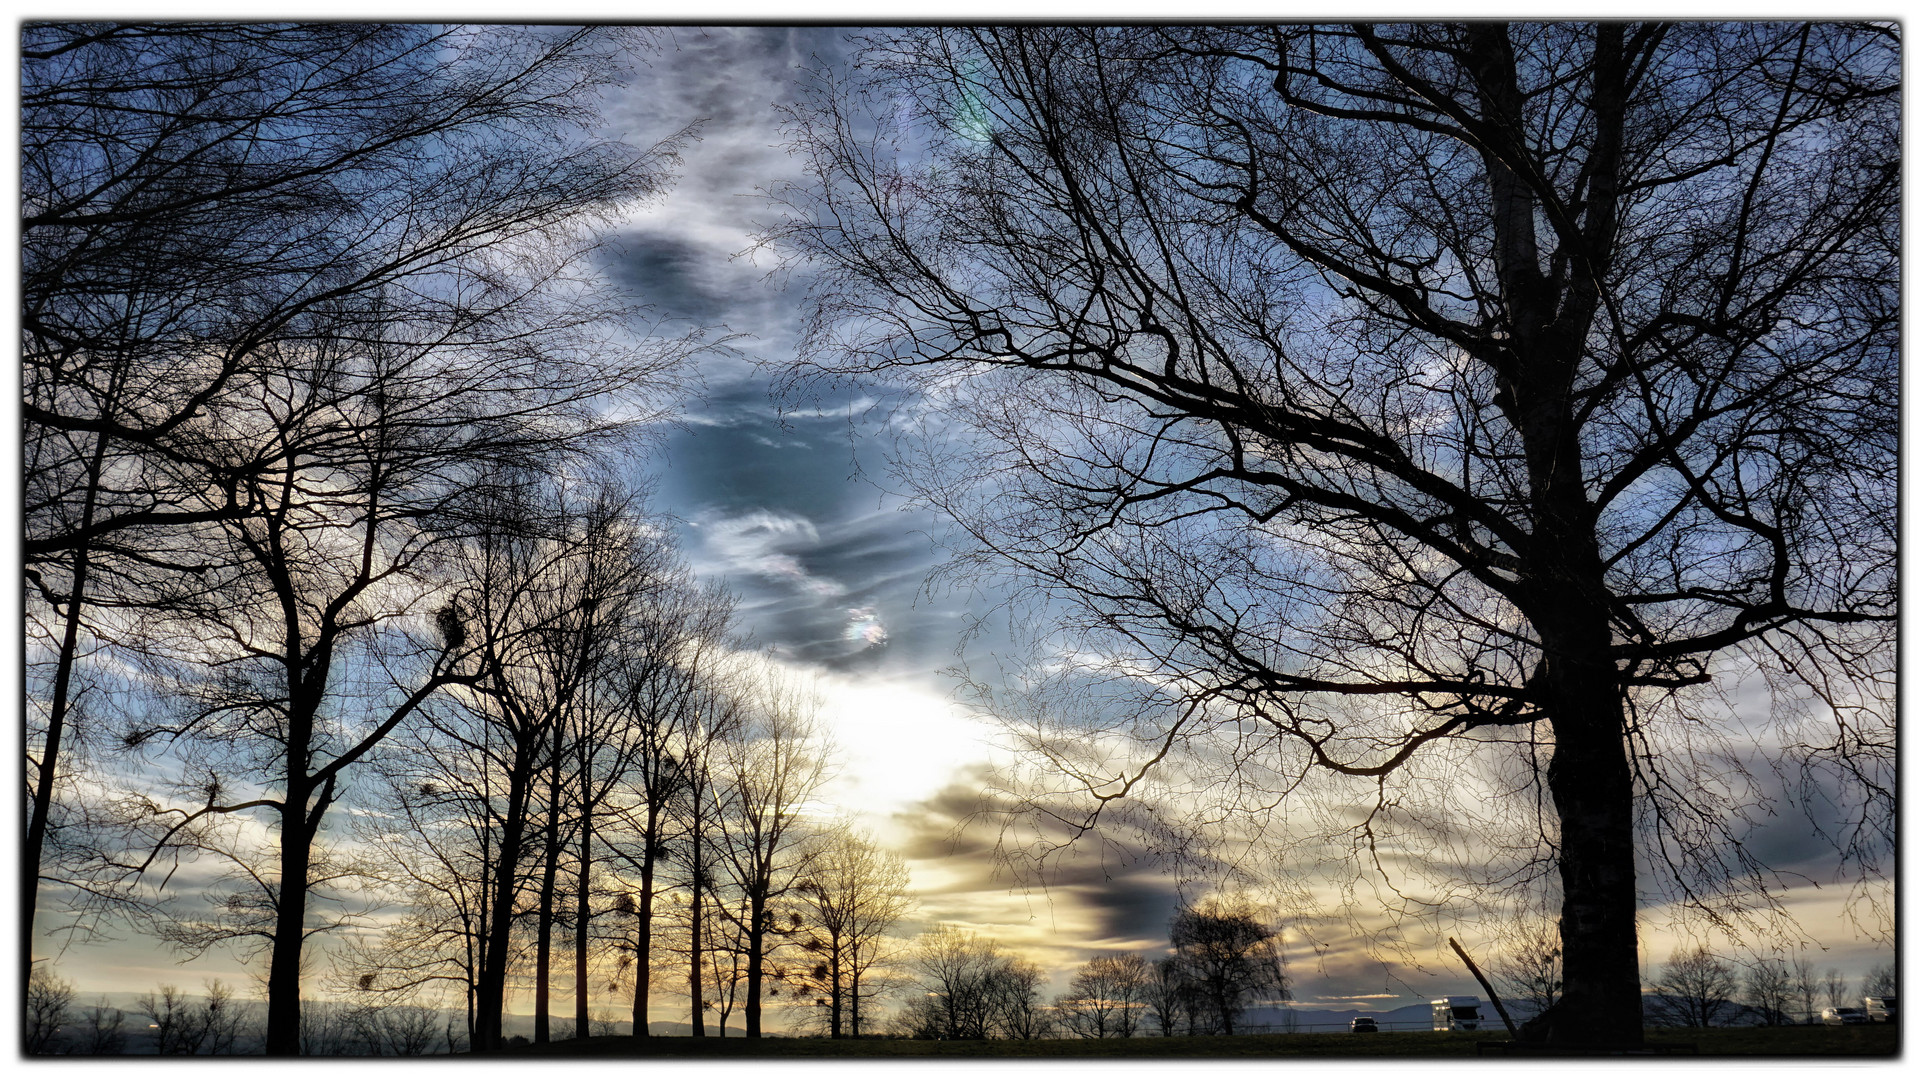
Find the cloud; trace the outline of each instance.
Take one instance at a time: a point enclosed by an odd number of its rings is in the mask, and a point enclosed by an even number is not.
[[[805,567],[796,552],[820,546],[820,534],[813,522],[802,516],[759,510],[718,520],[704,526],[708,550],[721,558],[723,572],[754,574],[768,580],[782,582],[803,593],[823,597],[838,597],[848,590],[838,582],[812,574]]]
[[[689,319],[704,323],[724,321],[731,308],[731,293],[712,282],[716,269],[725,270],[727,265],[701,244],[662,229],[638,229],[622,235],[612,247],[607,273],[615,282],[629,288],[641,302],[653,307],[663,316]]]
[[[843,635],[850,641],[862,642],[871,646],[885,646],[889,640],[886,627],[873,607],[848,608],[848,626]]]
[[[949,909],[968,911],[993,896],[1022,897],[1048,909],[1050,921],[1072,925],[1073,933],[1033,937],[1029,944],[1071,945],[1080,950],[1149,950],[1165,947],[1168,922],[1182,897],[1170,865],[1145,845],[1107,835],[1090,835],[1078,844],[1043,813],[1021,809],[1001,793],[986,762],[969,769],[929,797],[894,815],[903,856],[922,865],[940,866],[942,899]]]

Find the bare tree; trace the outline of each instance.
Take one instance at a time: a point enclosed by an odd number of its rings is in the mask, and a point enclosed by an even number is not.
[[[301,1013],[300,1052],[307,1056],[329,1057],[364,1053],[365,1048],[356,1024],[356,1009],[342,1002],[330,1000],[310,1001],[304,1003]]]
[[[1009,958],[995,942],[941,923],[920,934],[910,951],[907,961],[917,980],[913,989],[920,995],[910,1000],[914,1015],[907,1020],[919,1038],[978,1039],[988,1038],[992,1029],[995,973]]]
[[[631,1018],[635,1037],[646,1037],[653,970],[656,901],[668,888],[665,870],[678,844],[692,856],[701,843],[710,749],[725,727],[732,710],[721,705],[722,657],[729,643],[734,600],[722,590],[711,588],[669,590],[637,622],[612,674],[608,709],[626,735],[630,753],[611,793],[604,833],[618,881],[620,911],[636,918],[632,951],[634,984]]]
[[[1066,994],[1056,999],[1056,1009],[1063,1027],[1079,1037],[1089,1039],[1115,1037],[1128,1038],[1134,1035],[1153,975],[1147,963],[1139,955],[1121,953],[1094,956],[1077,972]]]
[[[624,521],[621,506],[597,502],[574,512],[563,494],[529,487],[496,505],[494,529],[483,535],[474,555],[480,572],[443,610],[462,613],[447,620],[474,621],[485,698],[472,703],[486,733],[499,739],[481,764],[481,774],[500,796],[486,808],[499,830],[496,858],[486,870],[490,883],[487,926],[477,994],[477,1047],[499,1048],[515,917],[528,883],[520,871],[524,862],[539,859],[543,870],[534,897],[536,952],[536,1022],[545,1006],[554,885],[560,851],[558,815],[565,811],[553,776],[567,756],[563,733],[590,686],[610,640],[604,620],[623,609],[619,594],[638,587],[621,532],[634,522]],[[539,834],[542,787],[546,793],[547,844]]]
[[[109,1006],[103,997],[80,1012],[78,1038],[73,1052],[84,1055],[101,1056],[124,1054],[126,1044],[125,1015],[123,1010]]]
[[[1864,975],[1859,988],[1862,996],[1884,996],[1895,995],[1898,991],[1896,966],[1890,961],[1879,961]]]
[[[358,1050],[375,1056],[419,1056],[425,1054],[442,1034],[442,1010],[421,1001],[419,985],[397,992],[381,988],[377,974],[364,973],[340,988],[335,999]]]
[[[661,534],[638,517],[630,494],[604,484],[586,495],[580,506],[562,511],[579,519],[577,549],[569,560],[576,614],[544,627],[538,638],[547,654],[539,666],[567,674],[550,685],[543,697],[551,744],[544,763],[541,878],[536,909],[535,1044],[549,1041],[554,931],[564,918],[557,887],[563,863],[571,857],[575,885],[573,929],[576,1037],[586,1037],[589,1021],[588,980],[592,882],[595,869],[597,821],[614,786],[622,781],[643,741],[622,712],[599,707],[619,672],[632,630],[654,598],[674,587],[671,552],[661,543],[640,539]]]
[[[708,951],[715,934],[711,923],[720,918],[714,912],[720,881],[717,871],[723,826],[720,804],[718,772],[721,747],[733,738],[734,727],[743,722],[741,703],[730,687],[716,687],[696,707],[697,722],[687,727],[682,760],[694,765],[685,772],[686,790],[679,807],[685,841],[679,862],[688,894],[681,910],[687,919],[685,936],[690,1016],[694,1037],[704,1036]]]
[[[1664,966],[1660,978],[1653,983],[1650,1005],[1652,1015],[1667,1026],[1686,1027],[1715,1027],[1733,1014],[1736,983],[1734,968],[1702,945],[1691,948],[1678,948]]]
[[[581,134],[620,67],[625,35],[601,30],[38,24],[30,33],[28,409],[36,458],[31,553],[59,574],[46,599],[62,611],[34,783],[29,865],[38,865],[78,657],[92,645],[80,627],[86,590],[114,586],[110,563],[164,577],[211,573],[155,648],[201,701],[175,722],[136,727],[130,742],[197,743],[181,785],[202,797],[176,812],[163,842],[206,815],[262,811],[278,828],[267,1050],[296,1052],[311,850],[346,770],[454,674],[405,639],[455,500],[473,463],[515,458],[530,466],[619,434],[588,401],[658,389],[673,353],[617,341],[627,305],[574,273],[610,214],[661,190],[674,144],[643,152]],[[364,727],[335,729],[330,696],[342,665],[393,675]],[[222,794],[257,782],[277,797],[226,802]],[[127,546],[158,527],[172,539],[146,553]]]
[[[853,75],[827,79],[792,128],[814,171],[775,237],[815,272],[809,359],[796,373],[909,381],[948,423],[915,423],[898,456],[910,490],[959,523],[960,571],[1003,580],[1052,611],[1029,682],[1053,689],[1032,746],[1057,782],[1099,797],[1081,824],[1181,764],[1239,771],[1251,813],[1304,789],[1369,802],[1377,812],[1342,824],[1349,850],[1411,841],[1451,863],[1458,820],[1487,802],[1455,784],[1479,761],[1528,802],[1496,844],[1463,842],[1462,851],[1546,861],[1559,879],[1565,994],[1532,1034],[1586,1042],[1638,1042],[1636,828],[1666,890],[1725,912],[1740,888],[1768,893],[1731,804],[1691,778],[1756,743],[1722,694],[1745,677],[1770,683],[1799,800],[1857,870],[1877,875],[1892,834],[1895,401],[1898,39],[1891,27],[1860,24],[1557,23],[1320,26],[939,28],[870,34]]]
[[[652,879],[667,798],[678,786],[673,763],[661,760],[667,737],[685,717],[686,689],[692,680],[676,670],[676,664],[699,660],[703,642],[724,635],[731,606],[715,591],[696,592],[665,543],[648,544],[645,560],[631,567],[633,584],[604,622],[615,635],[593,682],[574,737],[573,766],[577,785],[574,931],[575,1038],[588,1038],[591,1023],[590,974],[596,882],[603,893],[633,900],[626,883],[611,875],[633,864],[614,842],[637,823],[640,827],[640,922],[635,955],[644,958],[635,970],[645,971],[646,938],[654,891]],[[643,980],[637,1006],[644,1035],[646,994]],[[628,928],[622,925],[614,935],[624,940]]]
[[[1527,1004],[1531,1015],[1539,1015],[1553,1005],[1561,992],[1561,935],[1551,923],[1542,919],[1525,919],[1508,929],[1506,936],[1512,943],[1506,952],[1489,965],[1489,973],[1507,1000]]]
[[[1790,966],[1792,1000],[1799,1006],[1800,1023],[1811,1024],[1816,1023],[1818,1010],[1816,1004],[1820,984],[1811,958],[1804,954],[1798,954]]]
[[[1195,1001],[1222,1034],[1232,1035],[1239,1016],[1262,995],[1286,998],[1288,982],[1278,946],[1279,928],[1270,925],[1245,901],[1208,900],[1178,909],[1170,922],[1170,943],[1181,960],[1180,969],[1193,991]]]
[[[795,937],[805,957],[794,981],[804,1000],[811,998],[823,1014],[829,1038],[861,1037],[861,1002],[874,996],[878,987],[863,988],[863,977],[887,959],[888,931],[910,911],[907,868],[899,855],[879,848],[868,834],[841,823],[820,835],[805,878],[797,888],[804,929]]]
[[[46,963],[34,965],[29,976],[24,1004],[25,1024],[23,1031],[25,1054],[34,1055],[58,1053],[69,1044],[61,1029],[71,1020],[71,1006],[75,991],[72,982],[57,977]]]
[[[193,1055],[199,1053],[207,1040],[211,1016],[205,1009],[197,1007],[175,986],[163,985],[154,992],[144,994],[134,1003],[135,1014],[144,1016],[154,1022],[149,1025],[155,1039],[156,1053],[163,1055]]]
[[[1848,983],[1845,975],[1839,968],[1831,967],[1824,971],[1820,985],[1829,1008],[1839,1008],[1849,1004]]]
[[[409,325],[456,348],[475,339],[479,324],[537,332],[538,279],[556,275],[553,258],[527,258],[539,237],[578,249],[582,224],[659,187],[676,142],[647,151],[573,135],[593,120],[599,90],[619,75],[627,32],[463,27],[174,23],[38,23],[23,31],[23,343],[27,414],[26,549],[30,602],[49,613],[32,667],[36,681],[26,865],[39,867],[60,785],[88,656],[120,643],[115,609],[197,591],[194,577],[212,568],[203,526],[267,512],[268,502],[241,478],[290,466],[249,421],[222,422],[276,394],[272,376],[304,362],[299,344],[324,336],[380,342],[383,326]],[[547,316],[580,327],[594,305],[575,293]]]
[[[1747,1005],[1756,1012],[1763,1026],[1782,1026],[1790,1023],[1790,1007],[1794,1000],[1794,981],[1789,965],[1778,957],[1762,957],[1749,966],[1744,974],[1742,989]]]
[[[754,677],[739,691],[746,695],[744,719],[731,738],[720,744],[714,766],[718,778],[722,824],[715,860],[738,901],[716,909],[739,929],[745,950],[745,994],[743,1009],[747,1038],[759,1038],[762,1033],[762,1002],[765,981],[773,972],[776,951],[786,944],[777,921],[808,876],[815,851],[809,844],[803,811],[825,777],[827,745],[818,718],[820,699],[812,687],[771,671]]]
[[[930,1039],[1040,1038],[1054,1026],[1040,996],[1046,976],[1034,962],[1008,954],[996,942],[942,923],[920,934],[907,953],[907,963],[914,976],[907,1005],[897,1019],[908,1037]]]
[[[989,1033],[995,1037],[1028,1040],[1046,1037],[1053,1029],[1055,1022],[1044,1006],[1041,991],[1047,980],[1040,966],[1031,960],[1019,957],[1010,957],[1002,960],[990,973],[986,991],[989,1003]]]
[[[1183,971],[1181,959],[1178,954],[1159,958],[1150,965],[1149,980],[1143,992],[1143,999],[1162,1037],[1172,1037],[1181,1026],[1190,996],[1189,983]]]

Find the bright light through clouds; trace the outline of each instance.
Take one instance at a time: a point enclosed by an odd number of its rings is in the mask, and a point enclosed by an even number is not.
[[[898,842],[896,815],[910,813],[930,795],[992,759],[992,728],[928,687],[924,680],[895,679],[872,680],[827,676],[820,685],[824,699],[823,716],[837,746],[838,773],[825,792],[825,798],[885,842]]]

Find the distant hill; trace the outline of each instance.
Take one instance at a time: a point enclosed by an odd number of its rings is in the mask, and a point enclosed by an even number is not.
[[[83,1010],[100,1003],[123,1011],[128,1054],[153,1053],[153,1041],[147,1018],[138,1012],[137,1003],[147,992],[121,991],[77,995],[70,1007],[74,1020],[78,1021]],[[534,1032],[534,1015],[510,1012],[503,1015],[503,1035],[508,1038],[519,1036],[532,1040]],[[649,1024],[649,1033],[656,1036],[689,1036],[692,1026],[686,1021],[654,1021]],[[572,1014],[552,1016],[551,1031],[555,1039],[570,1039],[575,1031]],[[746,1032],[740,1023],[731,1021],[723,1037],[711,1021],[707,1027],[707,1037],[745,1038]],[[250,997],[237,1002],[252,1013],[255,1028],[264,1015],[264,1002]],[[626,1036],[631,1034],[632,1026],[629,1020],[619,1020],[612,1025],[612,1034]],[[464,1013],[457,1008],[443,1011],[458,1029],[464,1029]],[[182,993],[181,997],[191,1008],[207,1000],[205,993]],[[242,1052],[256,1052],[258,1039],[243,1037]],[[783,1028],[768,1026],[767,1034],[776,1036],[788,1034]]]
[[[1320,1010],[1296,1008],[1293,1012],[1293,1030],[1301,1032],[1347,1030],[1352,1019],[1357,1016],[1373,1016],[1384,1031],[1430,1030],[1432,1022],[1431,1006],[1427,1003],[1414,1003],[1387,1010],[1350,1009],[1346,1010]],[[1247,1011],[1237,1029],[1245,1027],[1251,1032],[1276,1033],[1289,1031],[1288,1009],[1265,1007]],[[1483,1000],[1481,1010],[1486,1026],[1491,1030],[1502,1030],[1502,1021],[1490,1002]],[[1521,1003],[1506,1003],[1510,1017],[1518,1024],[1533,1016],[1533,1010]]]

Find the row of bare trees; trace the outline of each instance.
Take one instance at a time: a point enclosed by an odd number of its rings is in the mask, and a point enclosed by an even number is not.
[[[23,29],[22,144],[25,572],[29,647],[28,820],[21,931],[29,950],[42,882],[54,885],[70,928],[145,896],[171,852],[226,856],[251,885],[207,932],[251,940],[268,962],[267,1049],[298,1050],[302,958],[341,873],[325,850],[330,816],[389,735],[445,690],[481,688],[492,674],[423,618],[448,587],[448,570],[486,537],[505,467],[545,476],[607,460],[662,403],[694,341],[628,336],[631,305],[581,272],[605,222],[665,189],[678,135],[643,151],[593,134],[599,94],[620,77],[632,35],[601,29],[415,26],[42,23]],[[123,763],[116,777],[98,763],[109,748]]]
[[[1894,996],[1897,991],[1897,973],[1892,963],[1877,963],[1853,988],[1841,968],[1830,966],[1818,972],[1813,958],[1764,956],[1740,966],[1704,946],[1677,948],[1652,984],[1648,1004],[1649,1015],[1654,1022],[1674,1027],[1712,1027],[1739,1023],[1772,1026],[1819,1022],[1819,1013],[1824,1008],[1861,1007],[1864,996]]]
[[[467,535],[441,552],[431,588],[413,608],[417,645],[453,676],[408,702],[367,762],[345,834],[310,841],[309,885],[319,914],[306,931],[349,930],[378,902],[401,908],[380,936],[350,934],[334,955],[333,992],[413,1011],[452,995],[464,1005],[466,1044],[482,1049],[503,1045],[503,1017],[516,986],[532,990],[535,1042],[555,1038],[553,987],[571,967],[573,1037],[590,1035],[597,979],[630,995],[635,1032],[646,1034],[652,984],[684,985],[696,1035],[712,1010],[722,1031],[738,1007],[750,1037],[761,1035],[763,1004],[788,989],[818,992],[831,1034],[860,1029],[861,977],[877,960],[877,941],[906,908],[903,865],[845,826],[825,826],[808,805],[825,774],[829,753],[811,688],[774,670],[730,637],[731,599],[694,584],[658,525],[619,484],[515,471],[493,474],[467,494]],[[273,847],[232,816],[191,814],[184,828],[148,796],[129,826],[141,843],[224,864],[220,885],[198,910],[156,909],[157,932],[191,954],[222,945],[265,955],[277,940]],[[163,707],[224,702],[184,663]],[[222,758],[210,751],[202,775],[217,777]],[[302,1034],[302,1049],[340,1041]]]
[[[861,838],[804,827],[827,760],[810,691],[745,657],[725,594],[697,588],[630,483],[635,451],[678,395],[701,334],[660,335],[590,265],[607,225],[666,190],[687,128],[642,150],[599,134],[601,95],[620,81],[646,34],[620,28],[36,23],[22,30],[24,491],[29,690],[22,942],[133,927],[192,955],[223,948],[265,966],[265,1050],[289,1055],[315,1044],[301,1003],[320,966],[314,940],[335,933],[334,992],[428,1005],[458,986],[472,1046],[496,1047],[512,990],[531,983],[538,1040],[551,1037],[555,975],[571,967],[575,1034],[586,1034],[594,978],[630,986],[635,1028],[645,1032],[651,978],[674,956],[700,1031],[704,1007],[739,1000],[752,1035],[788,952],[826,958],[825,996],[839,1009],[889,911],[849,914],[829,868],[859,862],[898,899],[903,875]],[[380,907],[399,907],[379,935],[362,931]],[[173,886],[184,867],[204,890]]]
[[[1246,901],[1215,898],[1179,908],[1171,920],[1169,954],[1152,960],[1137,954],[1117,952],[1093,956],[1074,975],[1067,991],[1048,1003],[1040,994],[1046,976],[1033,961],[1012,955],[995,942],[952,926],[936,925],[918,939],[904,958],[915,979],[908,984],[909,997],[894,1026],[908,1037],[942,1039],[1127,1038],[1153,1030],[1162,1035],[1234,1035],[1244,1013],[1259,1002],[1287,998],[1288,982],[1280,946],[1280,931]]]
[[[629,987],[634,1032],[645,1035],[654,983],[685,989],[695,1034],[705,1034],[704,1011],[716,1011],[722,1031],[738,1005],[750,1036],[761,1034],[763,1002],[805,978],[788,970],[818,953],[831,976],[814,980],[834,1011],[871,958],[872,943],[902,912],[906,879],[899,863],[844,826],[826,826],[806,808],[825,774],[827,749],[809,687],[769,671],[728,645],[728,598],[648,566],[660,556],[622,543],[623,557],[527,539],[518,529],[486,557],[485,586],[440,610],[441,631],[483,654],[486,684],[440,698],[398,740],[381,766],[383,815],[363,818],[363,838],[393,870],[389,883],[414,897],[409,916],[360,951],[358,962],[376,986],[399,994],[432,984],[458,986],[476,1046],[495,1044],[511,971],[532,979],[536,1042],[552,1038],[550,989],[561,966],[572,967],[574,1037],[588,1035],[594,982]],[[576,520],[579,537],[606,537],[602,502]]]

